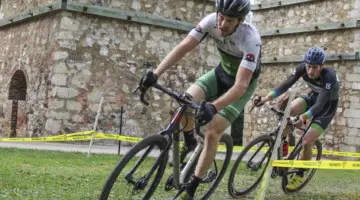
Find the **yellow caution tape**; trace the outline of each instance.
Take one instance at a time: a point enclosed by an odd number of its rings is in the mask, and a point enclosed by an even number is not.
[[[335,155],[340,156],[351,157],[355,157],[360,158],[360,153],[348,152],[331,151],[327,150],[323,150],[322,153],[324,155]]]
[[[97,133],[95,134],[95,138],[99,138],[100,139],[99,137],[101,137],[101,139],[107,139],[118,140],[126,142],[136,143],[142,140],[142,138],[127,136],[120,135],[114,134]]]
[[[96,133],[92,130],[90,131],[79,132],[67,134],[57,135],[58,136],[74,136],[81,135],[92,134]]]
[[[327,150],[322,150],[322,155],[333,155],[347,157],[355,157],[360,158],[360,153],[352,152],[343,152]],[[294,148],[295,147],[289,146],[289,152],[291,152]],[[312,153],[315,154],[317,153],[317,150],[315,149],[313,149]]]
[[[347,169],[356,170],[360,170],[360,161],[339,161],[327,160],[313,161],[295,160],[297,161],[291,160],[276,160],[271,163],[275,167],[280,167],[301,168],[307,168],[328,169],[340,169],[349,170]]]
[[[130,136],[126,136],[115,134],[96,133],[93,131],[85,131],[79,132],[46,137],[26,138],[0,138],[0,142],[49,142],[72,141],[82,141],[91,140],[93,134],[95,139],[105,139],[116,140],[133,143],[136,143],[142,140],[142,138],[134,137]],[[350,152],[341,152],[335,151],[323,150],[322,153],[324,155],[332,155],[348,157],[353,157],[360,158],[360,153]],[[241,151],[246,147],[242,146],[234,146],[232,150],[237,152]],[[218,150],[224,152],[227,148],[223,145],[219,145]],[[261,152],[266,152],[268,149],[268,147],[263,147]],[[256,151],[258,148],[254,147],[249,150],[252,151]],[[290,153],[293,149],[290,145],[289,149]],[[316,150],[314,148],[313,153],[316,153]]]

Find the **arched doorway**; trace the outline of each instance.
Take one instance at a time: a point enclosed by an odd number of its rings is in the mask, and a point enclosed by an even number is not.
[[[9,100],[12,100],[11,119],[11,128],[10,137],[16,137],[17,120],[18,116],[18,105],[19,101],[25,101],[26,99],[26,95],[27,87],[26,78],[22,70],[17,70],[12,77],[9,88],[9,97],[8,95]]]

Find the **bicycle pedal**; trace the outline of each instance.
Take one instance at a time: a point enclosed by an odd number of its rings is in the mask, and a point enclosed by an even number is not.
[[[276,167],[274,167],[271,173],[271,177],[274,178],[279,175],[278,172],[278,168]]]

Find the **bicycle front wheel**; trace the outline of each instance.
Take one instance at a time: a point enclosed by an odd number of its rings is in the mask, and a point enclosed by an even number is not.
[[[282,188],[285,193],[290,194],[298,191],[305,187],[309,182],[313,176],[315,174],[316,170],[315,168],[305,169],[304,174],[304,182],[294,189],[290,189],[286,187],[290,181],[299,169],[293,168],[295,169],[289,169],[286,173],[282,178]],[[312,160],[320,160],[322,155],[322,145],[320,141],[317,139],[314,143],[312,151],[313,153]],[[303,150],[303,148],[296,152],[292,158],[288,158],[291,160],[299,160],[301,154]]]
[[[240,197],[244,196],[248,194],[257,187],[261,180],[270,161],[272,148],[274,144],[274,141],[270,135],[261,135],[249,143],[243,150],[235,162],[229,176],[228,185],[228,191],[232,197]]]
[[[168,156],[168,152],[165,148],[167,143],[166,137],[159,135],[154,135],[143,139],[138,143],[125,155],[124,155],[108,178],[103,188],[100,196],[100,200],[115,199],[150,199],[158,185],[164,173],[166,166]]]

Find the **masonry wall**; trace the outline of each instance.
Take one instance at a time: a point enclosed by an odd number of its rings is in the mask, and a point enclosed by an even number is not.
[[[53,54],[58,55],[52,70],[49,75],[51,79],[52,92],[49,98],[53,100],[54,104],[49,106],[49,117],[55,118],[52,122],[73,130],[87,130],[91,129],[100,100],[102,95],[104,99],[103,111],[99,124],[101,130],[110,133],[118,133],[120,112],[119,110],[123,105],[126,111],[124,115],[125,125],[123,129],[124,134],[143,136],[152,134],[168,123],[170,110],[178,106],[169,97],[155,90],[148,93],[148,98],[152,105],[148,108],[142,105],[138,97],[132,94],[145,70],[143,66],[143,61],[151,61],[155,67],[176,44],[178,44],[188,33],[151,26],[115,20],[104,19],[73,13],[62,13],[59,32],[56,36],[60,48]],[[204,72],[206,66],[215,66],[215,62],[211,57],[201,56],[202,52],[213,51],[207,39],[201,46],[189,54],[177,65],[164,74],[160,82],[181,92],[191,84],[197,77]],[[44,129],[55,134],[60,131],[49,126]],[[209,50],[205,47],[209,45]]]
[[[12,16],[15,14],[17,14],[23,12],[27,10],[36,8],[42,5],[49,3],[55,2],[58,0],[2,0],[1,2],[1,6],[0,13],[3,12],[2,13],[3,17],[7,17]],[[2,18],[0,14],[0,19]]]
[[[154,0],[127,0],[123,1],[113,0],[71,0],[74,2],[91,4],[111,8],[128,11],[139,11],[165,17],[169,19],[175,19],[192,23],[196,23],[209,13],[214,12],[215,4],[213,1],[205,0],[194,0],[176,1],[166,0],[162,1]]]
[[[18,136],[33,136],[44,135],[43,129],[46,121],[45,114],[48,102],[48,95],[50,83],[49,76],[49,68],[52,64],[51,57],[53,53],[54,49],[58,48],[56,44],[53,40],[55,36],[59,20],[55,17],[50,16],[19,25],[1,29],[0,36],[2,39],[0,42],[0,83],[2,86],[0,89],[0,101],[2,102],[0,106],[0,114],[1,128],[0,134],[3,136],[9,135],[11,110],[13,101],[9,99],[9,88],[10,82],[14,74],[17,70],[21,70],[25,74],[27,85],[27,92],[26,101],[19,101],[18,122]]]
[[[358,18],[359,16],[358,8],[360,7],[358,0],[340,0],[336,1],[326,0],[316,0],[299,4],[279,7],[268,9],[254,11],[253,22],[257,27],[261,31],[268,29],[280,28],[289,27],[297,27],[309,25],[319,23],[327,23],[344,21],[350,19]],[[277,1],[271,0],[269,1],[258,1],[258,3],[279,2]]]
[[[54,15],[50,18],[45,18],[39,22],[24,23],[20,26],[10,27],[1,33],[5,35],[22,34],[19,40],[15,40],[11,37],[6,37],[5,44],[1,50],[3,54],[2,59],[10,59],[7,55],[11,54],[13,59],[25,56],[32,57],[28,67],[16,62],[13,64],[13,68],[22,68],[29,78],[28,89],[29,96],[25,106],[32,111],[27,111],[29,119],[26,128],[26,133],[17,135],[35,136],[36,131],[41,135],[52,135],[92,129],[101,96],[105,98],[99,122],[99,131],[110,133],[119,133],[120,113],[121,106],[125,107],[123,134],[141,136],[150,135],[166,125],[170,117],[170,111],[179,106],[167,96],[157,91],[149,92],[148,98],[152,104],[148,109],[140,103],[139,98],[132,93],[145,70],[142,64],[145,61],[152,61],[155,67],[173,47],[186,37],[187,32],[171,30],[158,27],[116,20],[112,20],[68,12],[63,12]],[[212,40],[204,40],[202,44],[163,76],[160,83],[182,92],[199,76],[217,64],[217,56]],[[2,108],[5,112],[3,119],[3,123],[10,123],[11,101]],[[34,52],[29,55],[23,50],[16,54],[17,50],[28,44]],[[37,26],[44,26],[49,20],[51,25],[48,30],[33,28]],[[1,95],[2,99],[7,99],[8,88],[3,87]],[[2,85],[9,85],[11,76],[2,79]],[[4,74],[10,74],[13,70],[3,67]],[[3,131],[3,136],[9,128],[8,124]],[[35,30],[43,32],[38,34]],[[42,78],[40,71],[44,73]],[[27,38],[31,35],[32,39]],[[40,97],[36,95],[44,95]]]

